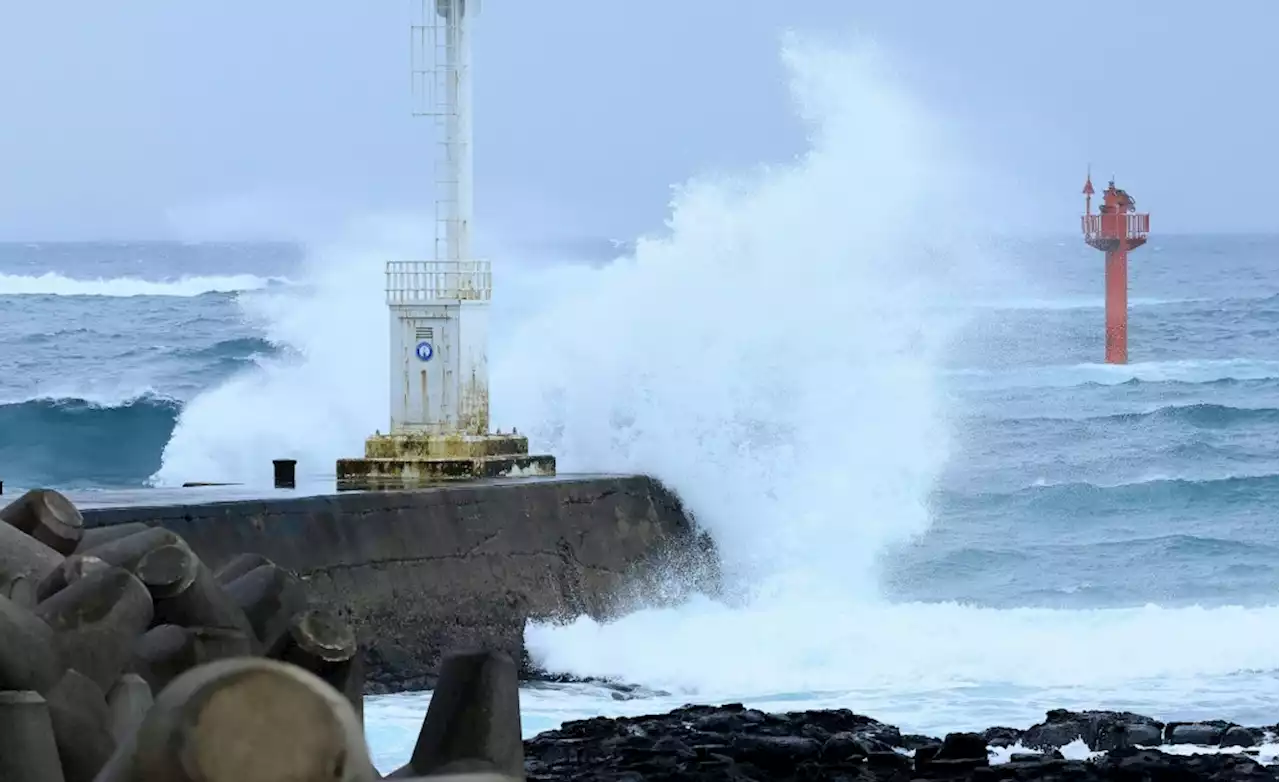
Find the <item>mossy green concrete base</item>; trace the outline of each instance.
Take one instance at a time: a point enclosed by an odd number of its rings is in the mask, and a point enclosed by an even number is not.
[[[364,458],[340,459],[337,463],[338,484],[350,487],[408,486],[481,478],[555,476],[555,457],[548,455],[529,455],[527,438],[517,435],[414,434],[376,435],[367,439]]]

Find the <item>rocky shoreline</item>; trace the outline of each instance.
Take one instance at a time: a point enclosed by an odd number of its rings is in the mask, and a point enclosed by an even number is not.
[[[529,780],[818,780],[1075,780],[1277,780],[1276,760],[1258,761],[1259,747],[1276,742],[1277,726],[1247,727],[1225,722],[1167,723],[1129,712],[1056,710],[1048,712],[1044,721],[1025,730],[997,726],[978,733],[953,733],[941,738],[901,733],[897,728],[847,710],[810,711],[770,714],[734,704],[719,706],[689,706],[661,715],[575,721],[525,741],[526,775]],[[1169,745],[1201,748],[1194,754],[1173,754]],[[1063,747],[1072,755],[1106,753],[1095,757],[1064,758]]]

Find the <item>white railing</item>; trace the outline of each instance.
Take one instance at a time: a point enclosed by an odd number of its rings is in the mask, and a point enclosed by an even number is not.
[[[1087,238],[1102,237],[1100,238],[1143,237],[1149,233],[1149,213],[1119,213],[1117,214],[1094,214],[1082,216],[1082,229]]]
[[[492,293],[492,277],[490,261],[393,261],[386,264],[386,297],[389,305],[459,300],[478,301],[489,301]]]

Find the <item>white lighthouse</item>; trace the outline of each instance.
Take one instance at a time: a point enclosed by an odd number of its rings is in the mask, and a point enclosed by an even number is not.
[[[338,482],[352,484],[413,482],[518,475],[553,475],[556,469],[553,456],[529,456],[527,438],[514,434],[490,434],[487,347],[492,278],[489,262],[472,257],[472,160],[470,26],[479,9],[479,0],[420,0],[420,22],[412,26],[411,80],[414,98],[414,115],[429,118],[432,124],[435,238],[433,260],[390,261],[386,268],[386,293],[390,326],[390,431],[367,439],[364,458],[338,460]]]

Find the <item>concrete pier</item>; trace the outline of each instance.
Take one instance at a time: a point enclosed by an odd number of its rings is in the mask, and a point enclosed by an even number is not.
[[[525,620],[590,615],[602,619],[625,609],[674,557],[688,564],[705,548],[675,496],[649,477],[597,475],[474,481],[413,490],[324,492],[322,487],[257,491],[235,486],[68,494],[82,511],[86,534],[111,525],[141,523],[163,527],[181,536],[213,573],[241,554],[259,554],[300,577],[313,601],[336,612],[354,627],[365,650],[370,692],[431,687],[443,654],[461,648],[491,648],[522,660]]]

